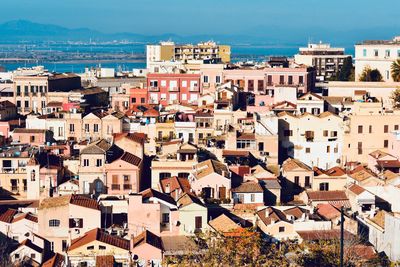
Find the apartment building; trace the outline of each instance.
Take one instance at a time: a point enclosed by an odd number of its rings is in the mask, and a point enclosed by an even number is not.
[[[200,81],[200,74],[163,74],[151,73],[147,75],[148,98],[149,104],[160,104],[164,105],[175,104],[187,104],[196,105],[201,92]]]
[[[254,69],[225,69],[223,72],[223,81],[226,82],[230,81],[235,85],[247,92],[251,92],[255,94],[274,95],[275,88],[284,87],[296,87],[300,93],[305,93],[309,91],[314,87],[315,79],[315,70],[311,67],[289,67],[287,68],[279,67],[274,68]]]
[[[194,44],[176,44],[173,42],[161,42],[155,45],[147,45],[146,50],[146,57],[147,63],[161,61],[176,61],[199,60],[213,60],[220,61],[224,63],[230,62],[231,51],[230,46],[226,45],[221,45],[211,41]]]
[[[45,75],[23,76],[15,76],[13,81],[14,99],[14,103],[17,107],[19,112],[28,113],[32,111],[36,112],[46,107],[47,103],[49,102],[47,93],[59,91],[62,92],[67,92],[72,90],[81,88],[81,78],[77,75],[70,73],[65,73],[63,74],[49,74]]]
[[[296,63],[314,67],[316,71],[316,77],[320,80],[325,80],[330,78],[340,71],[343,64],[345,58],[351,56],[345,54],[345,48],[333,47],[328,43],[323,43],[321,42],[316,44],[314,43],[309,43],[307,47],[299,47],[299,53],[294,56]]]
[[[392,74],[391,70],[391,66],[394,61],[400,57],[400,37],[395,37],[391,40],[374,40],[364,41],[360,43],[355,45],[355,76],[358,81],[365,67],[369,67],[372,69],[378,69],[381,74],[384,81],[388,81],[393,82]]]
[[[301,115],[295,115],[285,112],[278,113],[279,121],[279,131],[280,163],[288,157],[300,159],[307,165],[311,167],[315,166],[323,169],[327,169],[343,163],[342,158],[343,128],[343,119],[333,113],[327,112],[322,113],[316,116],[309,113],[305,113]]]
[[[369,154],[377,150],[388,152],[389,146],[389,142],[392,132],[399,130],[400,120],[400,111],[398,110],[388,111],[384,110],[381,102],[353,102],[353,111],[345,120],[345,128],[343,146],[343,152],[345,162],[350,161],[357,161],[367,163]]]

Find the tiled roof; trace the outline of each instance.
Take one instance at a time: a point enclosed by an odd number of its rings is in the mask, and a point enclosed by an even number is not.
[[[128,152],[126,152],[122,155],[121,160],[122,160],[136,166],[139,166],[142,160],[142,159]]]
[[[265,225],[269,225],[273,222],[272,221],[276,222],[283,221],[287,222],[287,220],[286,216],[281,210],[271,207],[267,207],[267,208],[260,210],[256,213],[261,220]]]
[[[376,159],[379,159],[388,155],[391,155],[387,153],[380,150],[376,150],[368,154],[371,156]]]
[[[46,131],[46,129],[33,129],[21,128],[17,128],[15,129],[14,129],[13,133],[22,133],[20,134],[26,133],[31,134],[40,133],[44,134]]]
[[[377,164],[382,167],[385,168],[400,168],[400,161],[398,160],[377,160]]]
[[[47,198],[42,200],[40,204],[39,209],[54,208],[64,206],[70,204],[71,204],[88,208],[93,209],[100,210],[100,209],[99,205],[95,199],[92,199],[85,196],[72,194],[73,195],[66,195],[57,197],[53,197]]]
[[[290,208],[283,211],[284,214],[290,215],[297,219],[302,218],[300,217],[304,216],[302,215],[307,213],[307,210],[297,206]]]
[[[387,212],[382,210],[379,210],[375,215],[374,217],[369,219],[369,220],[373,222],[379,226],[383,229],[385,229],[385,216]]]
[[[308,166],[299,160],[293,158],[289,158],[283,162],[282,166],[283,170],[287,172],[290,171],[297,169],[302,169],[306,171],[312,171],[312,169]]]
[[[177,201],[178,207],[181,208],[182,208],[193,203],[197,204],[201,206],[205,206],[204,205],[200,200],[200,199],[195,196],[191,193],[186,193],[180,197]]]
[[[310,200],[315,201],[329,201],[344,200],[348,200],[347,195],[346,197],[345,191],[335,190],[337,191],[307,191],[307,195]]]
[[[256,138],[254,133],[244,133],[240,135],[237,138],[237,140],[255,140]]]
[[[335,207],[328,203],[326,204],[318,204],[317,207],[317,213],[321,216],[327,220],[331,220],[337,218],[341,214],[339,210]]]
[[[145,142],[146,138],[146,134],[140,133],[115,133],[114,136],[114,140],[116,140],[116,141],[121,139],[126,138],[132,141],[136,142],[140,144],[142,144]]]
[[[98,241],[116,247],[129,251],[130,247],[130,241],[116,236],[111,235],[102,230],[98,228],[96,228],[87,232],[81,237],[75,239],[71,241],[71,244],[67,251],[71,251],[89,243],[93,241]]]
[[[176,203],[174,199],[170,196],[166,194],[162,193],[151,188],[150,188],[141,192],[141,193],[143,200],[145,200],[153,197],[164,201],[169,203],[173,205],[176,205]]]
[[[307,97],[308,96],[312,96],[320,100],[324,100],[322,99],[324,98],[314,93],[310,92],[304,94],[297,99],[302,100],[308,100]]]
[[[112,146],[106,140],[102,139],[98,141],[90,144],[86,147],[81,150],[81,154],[103,154]]]
[[[223,150],[222,155],[224,157],[234,156],[235,157],[247,157],[251,154],[250,153],[249,151],[239,150]]]
[[[355,194],[358,195],[365,191],[366,190],[362,187],[356,184],[352,184],[348,189]]]
[[[114,257],[113,255],[99,255],[97,256],[96,257],[96,267],[113,267],[115,262]]]
[[[182,178],[174,176],[174,177],[167,178],[160,181],[161,188],[164,193],[166,193],[167,189],[166,191],[167,186],[169,188],[169,192],[173,192],[176,190],[181,190],[182,193],[186,192],[190,192],[191,187],[188,179],[186,178]]]
[[[7,223],[11,223],[14,217],[18,212],[17,210],[13,209],[8,209],[8,210],[1,214],[0,217],[0,221]]]
[[[162,245],[162,241],[160,237],[147,230],[144,231],[144,232],[137,236],[133,239],[133,248],[134,248],[141,245],[146,243],[152,246],[161,250],[163,249]]]
[[[17,217],[16,215],[12,221],[12,223],[19,221],[23,219],[26,219],[36,223],[38,223],[38,217],[35,215],[29,212],[27,213],[18,214]]]
[[[24,246],[26,246],[36,251],[37,252],[42,253],[43,251],[44,250],[35,244],[29,239],[26,239],[20,243],[19,246],[19,247]]]
[[[262,181],[265,188],[268,189],[281,189],[281,186],[278,180],[279,179],[263,179]]]
[[[214,219],[209,221],[209,225],[215,230],[218,232],[223,232],[221,233],[234,231],[239,229],[241,228],[243,228],[226,215],[224,214],[222,214]]]
[[[302,239],[307,241],[320,240],[332,240],[336,239],[339,240],[340,238],[340,229],[333,229],[331,230],[322,230],[302,231],[297,231],[297,232]],[[344,237],[345,239],[349,239],[354,238],[354,235],[353,235],[349,232],[345,230],[344,233]]]
[[[153,108],[151,109],[146,110],[143,114],[144,117],[157,117],[159,116],[159,112]]]
[[[264,191],[260,184],[256,182],[244,182],[239,186],[235,188],[234,188],[230,191],[237,193],[263,193]]]
[[[199,163],[195,166],[195,175],[197,179],[200,179],[210,174],[215,173],[216,173],[227,178],[229,178],[229,172],[228,167],[224,164],[220,162],[215,160],[210,159]]]
[[[326,170],[319,169],[321,168],[315,167],[313,168],[314,172],[314,175],[318,176],[321,175],[334,176],[332,177],[341,176],[347,175],[346,174],[345,170],[344,170],[338,166],[336,166]]]
[[[349,173],[349,176],[355,180],[361,182],[367,179],[372,177],[376,177],[376,176],[372,171],[365,167],[361,165],[359,166],[358,166],[353,170]]]
[[[65,263],[65,257],[62,255],[58,253],[57,252],[54,256],[45,262],[43,263],[42,267],[63,267]]]

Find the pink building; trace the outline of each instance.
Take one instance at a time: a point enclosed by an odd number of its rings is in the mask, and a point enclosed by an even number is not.
[[[129,234],[135,236],[140,235],[143,231],[147,230],[157,235],[179,235],[179,225],[175,222],[179,221],[179,213],[177,205],[175,201],[172,197],[152,189],[148,189],[138,194],[129,194],[128,213]]]
[[[147,75],[148,99],[150,104],[160,104],[164,105],[173,104],[190,104],[197,105],[197,101],[199,97],[201,91],[200,84],[200,74],[174,74],[152,73]]]
[[[236,85],[248,92],[252,92],[256,94],[264,94],[273,96],[274,94],[275,87],[297,87],[300,93],[305,93],[313,88],[315,81],[315,73],[314,69],[306,67],[298,67],[296,68],[292,67],[288,68],[278,67],[273,68],[269,68],[254,70],[256,69],[227,69],[223,71],[223,80],[226,82],[231,81]]]
[[[123,194],[127,194],[131,192],[138,193],[140,190],[140,179],[142,163],[142,159],[126,151],[120,158],[106,165],[105,169],[107,177],[106,181],[107,189],[108,194],[114,195]]]
[[[46,130],[44,129],[32,129],[20,128],[16,128],[11,135],[13,140],[18,142],[22,144],[29,144],[35,146],[43,145],[46,141]]]

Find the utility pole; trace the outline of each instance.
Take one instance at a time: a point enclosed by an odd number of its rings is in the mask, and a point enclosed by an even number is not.
[[[341,213],[340,228],[340,267],[343,267],[344,260],[344,209],[342,205],[341,209]]]

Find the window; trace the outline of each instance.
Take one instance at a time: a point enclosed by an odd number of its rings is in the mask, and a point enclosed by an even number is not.
[[[331,137],[337,137],[337,131],[331,131]]]
[[[132,98],[131,101],[131,103],[136,103],[136,98]]]
[[[59,227],[60,223],[60,220],[56,219],[52,219],[50,220],[49,221],[49,227]]]
[[[35,142],[35,136],[33,135],[31,136],[30,137],[30,141],[31,143]]]
[[[273,84],[272,80],[272,76],[270,75],[268,75],[267,78],[267,83],[268,85],[272,85]]]
[[[170,217],[169,213],[163,213],[162,216],[162,223],[169,223],[170,221]]]
[[[85,124],[85,132],[88,133],[89,133],[89,124]]]
[[[328,153],[330,153],[330,146],[327,146],[326,151]]]
[[[376,48],[374,51],[374,56],[377,57],[379,56],[379,52]]]
[[[364,126],[360,125],[358,127],[358,133],[361,134],[363,133],[363,127]]]
[[[221,83],[221,76],[216,76],[216,83]]]
[[[130,175],[123,175],[123,178],[124,182],[129,182],[130,180]]]
[[[299,76],[299,83],[300,85],[304,84],[304,77],[303,76]]]
[[[70,218],[69,221],[69,228],[83,228],[83,219],[81,218]]]
[[[394,129],[395,131],[399,130],[399,125],[394,125]]]
[[[367,55],[367,49],[363,49],[363,57],[366,57]]]
[[[36,254],[35,253],[31,253],[31,255],[30,255],[32,259],[35,259],[36,258]]]
[[[19,99],[17,102],[17,108],[20,108],[21,106],[21,101]]]
[[[180,172],[179,174],[178,172],[178,177],[181,178],[188,178],[189,177],[189,173],[184,172]]]
[[[63,127],[58,127],[58,136],[61,136],[59,137],[63,136]]]
[[[96,167],[101,167],[102,165],[102,159],[97,159],[96,162]]]
[[[89,166],[89,159],[84,159],[83,161],[83,165],[84,167]]]
[[[294,178],[294,182],[297,186],[298,185],[300,184],[299,179],[300,177],[299,176],[295,176]]]
[[[324,130],[323,132],[323,136],[326,137],[328,137],[328,130]]]
[[[154,81],[150,81],[150,87],[158,87],[158,81],[156,80],[152,80]]]
[[[251,195],[251,202],[255,202],[255,195],[253,192]]]
[[[145,98],[141,98],[141,102],[142,104],[145,103]]]
[[[320,183],[320,191],[329,191],[329,183],[325,182],[326,183]]]
[[[291,76],[288,76],[288,83],[289,85],[293,84],[293,76],[289,75]]]
[[[384,133],[388,133],[389,127],[388,125],[384,125]]]
[[[62,251],[66,251],[67,249],[67,240],[62,240]]]
[[[310,153],[311,149],[308,147],[305,148],[305,153],[308,153],[306,154]]]
[[[99,130],[98,124],[94,124],[94,132],[98,132]]]
[[[362,142],[358,142],[358,154],[361,155],[362,153]]]
[[[384,148],[388,148],[388,140],[384,140]]]
[[[100,245],[99,246],[99,250],[106,250],[106,246]]]
[[[182,87],[187,87],[187,81],[182,81]]]
[[[161,80],[161,86],[163,87],[167,86],[167,84],[166,80]]]
[[[284,76],[282,75],[280,75],[280,84],[283,85],[284,83]]]
[[[264,150],[264,143],[263,142],[259,142],[258,145],[258,151],[259,151],[263,152]]]
[[[209,77],[208,76],[204,76],[203,78],[203,82],[206,83],[210,82],[209,81]]]
[[[310,188],[311,187],[310,184],[310,176],[305,176],[305,186],[306,188]]]
[[[385,52],[385,56],[388,57],[390,57],[390,51],[388,48]]]
[[[90,246],[87,246],[87,250],[93,250],[94,249],[94,245]]]
[[[20,256],[17,252],[15,255],[15,259],[19,259],[20,257]]]
[[[70,133],[73,133],[75,129],[74,128],[74,124],[70,124],[69,127]]]
[[[29,106],[29,101],[25,101],[25,108],[28,108]]]
[[[369,125],[369,133],[372,133],[372,125]]]
[[[202,217],[200,216],[196,216],[195,219],[195,228],[197,229],[201,229],[202,227]]]
[[[53,251],[54,251],[54,243],[52,240],[50,243],[50,250]]]
[[[285,232],[285,227],[284,226],[280,226],[279,229],[279,231],[280,233]]]
[[[163,172],[159,174],[160,180],[162,180],[166,178],[170,178],[171,177],[171,173],[169,173]]]
[[[35,181],[35,178],[36,174],[35,170],[32,170],[31,175],[31,181]]]

